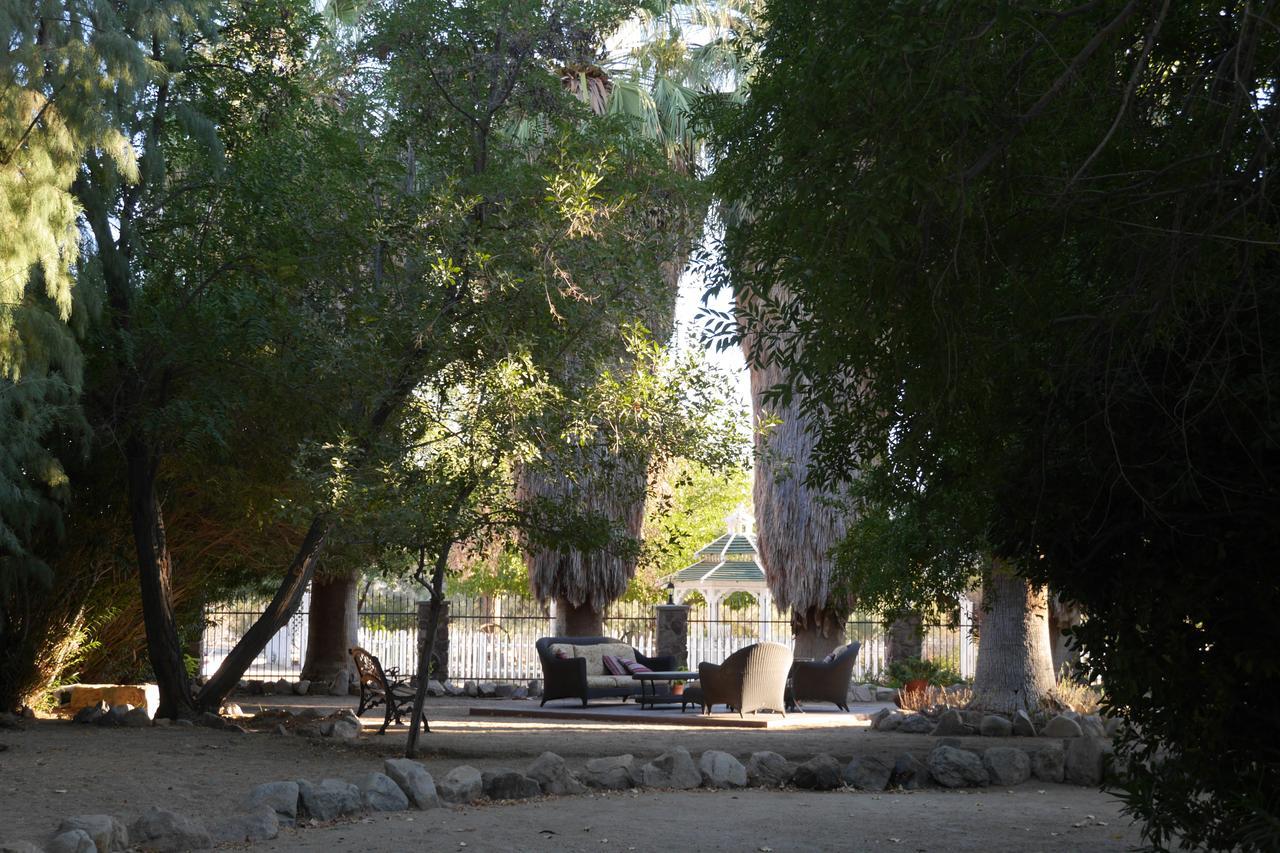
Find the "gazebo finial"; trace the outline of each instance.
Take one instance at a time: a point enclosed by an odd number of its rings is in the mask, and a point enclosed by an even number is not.
[[[739,503],[731,513],[725,518],[727,532],[733,534],[751,534],[754,523],[754,519],[752,515],[747,509],[744,503]]]

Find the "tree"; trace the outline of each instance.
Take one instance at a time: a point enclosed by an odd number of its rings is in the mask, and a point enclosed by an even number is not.
[[[1016,571],[1032,589],[1049,584],[1088,615],[1074,633],[1088,677],[1102,678],[1108,708],[1136,724],[1117,745],[1130,810],[1142,817],[1151,844],[1253,849],[1274,847],[1280,755],[1257,734],[1280,689],[1280,673],[1258,632],[1278,603],[1268,566],[1275,536],[1277,444],[1273,399],[1278,377],[1269,358],[1276,326],[1275,199],[1271,175],[1278,116],[1274,72],[1280,50],[1273,5],[1134,3],[912,7],[772,2],[751,97],[743,108],[712,104],[721,191],[758,213],[725,247],[736,282],[762,301],[784,284],[794,304],[773,304],[805,345],[792,365],[806,384],[801,404],[818,429],[816,482],[854,483],[868,537],[854,532],[858,572],[887,572],[892,555],[918,579],[922,599],[956,588],[989,558]],[[1196,688],[1204,671],[1216,672],[1231,694]]]
[[[80,209],[70,189],[87,151],[112,160],[125,179],[137,176],[136,155],[129,141],[112,122],[110,89],[148,74],[142,49],[125,37],[127,19],[137,11],[131,3],[108,11],[91,2],[68,1],[7,5],[0,13],[7,26],[4,76],[8,82],[0,96],[0,227],[6,236],[0,248],[0,436],[0,631],[0,707],[13,706],[36,685],[41,628],[33,613],[40,589],[47,593],[53,579],[41,552],[57,541],[69,485],[64,465],[84,452],[84,421],[79,408],[84,362],[73,333],[84,331],[91,304],[73,284],[80,250],[76,224]]]

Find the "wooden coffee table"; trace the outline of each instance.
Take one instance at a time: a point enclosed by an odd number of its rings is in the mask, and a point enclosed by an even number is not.
[[[676,681],[692,681],[698,678],[698,672],[678,671],[657,671],[642,673],[633,673],[631,677],[640,683],[641,691],[638,700],[642,708],[654,709],[658,704],[669,704],[675,702],[683,702],[682,697],[669,692],[659,695],[657,691],[658,684],[662,682],[670,683]]]

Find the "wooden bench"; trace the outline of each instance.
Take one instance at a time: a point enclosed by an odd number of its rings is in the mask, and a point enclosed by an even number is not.
[[[362,648],[354,647],[349,650],[358,671],[360,686],[360,700],[356,715],[360,716],[366,711],[381,705],[386,707],[384,721],[378,733],[384,734],[393,717],[397,725],[402,724],[402,715],[411,715],[416,692],[395,668],[384,670],[378,658]],[[430,731],[424,715],[423,730]]]

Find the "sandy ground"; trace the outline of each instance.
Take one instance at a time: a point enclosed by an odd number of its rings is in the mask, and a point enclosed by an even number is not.
[[[774,851],[889,849],[922,850],[1121,850],[1138,842],[1137,832],[1119,814],[1115,799],[1096,791],[1031,782],[1010,791],[882,793],[702,792],[596,795],[368,818],[358,822],[293,830],[257,850],[656,850],[660,849]],[[0,731],[0,840],[46,840],[62,816],[109,812],[130,821],[153,804],[201,818],[234,813],[254,784],[283,779],[339,777],[355,781],[404,749],[404,729],[347,743],[265,733],[240,734],[199,728],[109,729],[40,719],[19,730]],[[468,717],[469,706],[486,700],[432,699],[423,762],[438,777],[459,764],[522,769],[544,750],[556,751],[575,767],[592,757],[625,753],[648,758],[677,743],[694,753],[719,748],[745,759],[752,751],[768,749],[798,761],[824,750],[845,761],[857,754],[891,759],[904,750],[924,755],[934,738],[873,732],[865,727],[808,726],[750,730]],[[240,700],[246,713],[263,706],[349,708],[355,701],[316,697],[253,697]],[[1003,741],[974,738],[975,746],[988,747]]]

